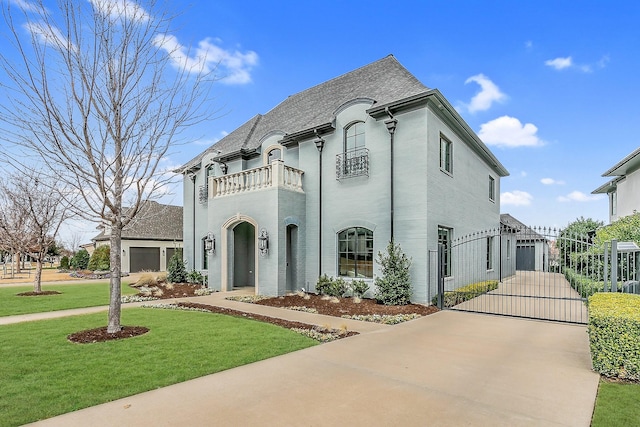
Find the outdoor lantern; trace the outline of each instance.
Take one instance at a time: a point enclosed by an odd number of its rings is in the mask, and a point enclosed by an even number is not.
[[[205,250],[210,254],[215,254],[215,237],[213,233],[209,232],[205,240]]]
[[[268,252],[269,243],[269,239],[268,232],[263,228],[260,232],[258,238],[258,246],[260,253],[261,256],[265,256]]]
[[[225,174],[226,176],[228,169],[228,165],[226,163],[222,162],[220,162],[220,168],[224,176]]]

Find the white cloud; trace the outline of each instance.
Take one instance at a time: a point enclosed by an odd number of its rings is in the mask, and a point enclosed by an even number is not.
[[[474,82],[480,85],[481,89],[471,100],[471,102],[466,107],[470,113],[487,110],[492,106],[493,102],[503,102],[507,97],[489,78],[482,74],[478,74],[468,78],[465,82],[465,84],[472,82]]]
[[[538,128],[534,125],[529,123],[523,125],[518,119],[508,116],[503,116],[481,125],[480,129],[479,136],[486,144],[490,145],[508,147],[535,146],[539,146],[544,145],[544,141],[540,139],[537,135]]]
[[[553,68],[557,70],[562,70],[570,68],[578,70],[585,73],[592,73],[595,67],[601,69],[606,67],[609,61],[609,56],[605,54],[602,58],[593,64],[578,64],[574,62],[571,56],[565,57],[567,58],[560,57],[550,60],[545,61],[545,65]]]
[[[137,21],[144,22],[149,20],[150,18],[149,14],[138,4],[129,0],[88,0],[98,12],[115,20],[124,18],[130,21]]]
[[[245,52],[226,50],[217,45],[221,41],[208,38],[199,42],[197,48],[189,49],[181,44],[175,36],[168,35],[166,36],[158,36],[154,41],[155,45],[167,51],[175,66],[180,69],[185,68],[188,72],[205,73],[217,71],[218,76],[222,78],[221,82],[228,84],[245,84],[251,82],[250,70],[258,63],[258,54],[252,51]]]
[[[524,206],[529,206],[533,199],[532,195],[524,191],[514,190],[515,191],[501,193],[501,200],[500,198],[501,205]]]
[[[560,202],[588,202],[600,200],[602,197],[602,195],[590,195],[583,193],[579,191],[574,191],[565,196],[561,196],[556,199]]]
[[[62,34],[58,28],[52,26],[46,22],[43,21],[39,22],[31,22],[24,24],[24,28],[36,37],[41,42],[49,45],[59,50],[76,49],[75,45],[71,44],[69,40]]]
[[[45,9],[43,5],[40,5],[36,3],[31,3],[27,1],[23,0],[10,0],[10,4],[11,3],[15,5],[24,11],[28,12],[45,11],[46,11],[46,7]]]
[[[549,66],[557,70],[562,70],[570,67],[573,65],[573,61],[571,56],[569,56],[565,58],[560,57],[550,60],[545,61],[545,65]]]
[[[556,180],[552,178],[542,178],[540,182],[545,185],[564,185],[565,183],[565,182],[560,180]]]

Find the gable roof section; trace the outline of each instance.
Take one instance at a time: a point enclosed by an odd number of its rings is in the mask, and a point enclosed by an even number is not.
[[[507,213],[505,214],[500,214],[500,222],[503,228],[505,228],[509,231],[516,235],[516,241],[546,241],[546,238],[531,227],[526,225],[509,214]]]
[[[221,152],[217,156],[223,157],[240,153],[253,151],[260,147],[261,139],[271,131],[281,131],[287,135],[328,125],[334,121],[333,113],[342,105],[351,100],[358,98],[373,98],[375,104],[385,104],[425,92],[430,90],[403,67],[392,54],[382,59],[290,96],[264,115],[257,115],[180,168],[177,172],[182,172],[198,164],[206,154]]]
[[[183,208],[180,206],[164,205],[154,201],[145,201],[133,221],[126,226],[122,231],[122,240],[143,240],[183,241]],[[103,229],[101,233],[92,239],[94,241],[102,241],[109,240],[109,234]]]

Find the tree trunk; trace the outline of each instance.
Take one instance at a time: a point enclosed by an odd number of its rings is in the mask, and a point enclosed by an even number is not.
[[[118,332],[122,329],[120,321],[121,313],[121,231],[120,227],[114,224],[111,228],[110,245],[110,300],[107,331],[109,333],[114,333]]]
[[[44,254],[40,253],[36,261],[36,270],[34,280],[34,292],[38,293],[43,291],[42,290],[41,281],[42,276],[43,264]]]

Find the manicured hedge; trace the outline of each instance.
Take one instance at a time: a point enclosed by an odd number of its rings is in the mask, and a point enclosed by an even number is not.
[[[445,308],[452,307],[491,291],[497,289],[499,282],[496,280],[488,280],[490,281],[477,282],[457,289],[453,291],[445,291],[444,295],[443,306]],[[438,294],[432,300],[433,305],[437,304]]]
[[[565,277],[570,284],[583,298],[587,298],[596,293],[597,292],[602,292],[604,288],[604,281],[597,281],[592,279],[587,276],[579,274],[574,270],[568,267],[564,269],[564,273]]]
[[[589,300],[589,320],[588,331],[589,335],[593,369],[604,376],[632,380],[640,380],[640,295],[616,293],[595,293]]]

